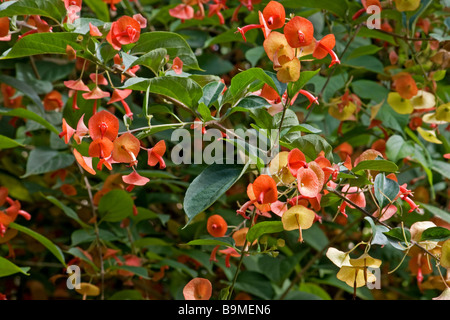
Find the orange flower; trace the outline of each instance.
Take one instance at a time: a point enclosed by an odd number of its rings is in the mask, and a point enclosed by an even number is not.
[[[288,167],[293,176],[296,177],[297,175],[298,170],[303,167],[307,167],[306,159],[304,154],[297,147],[289,152],[288,159]]]
[[[102,34],[98,28],[98,27],[93,25],[93,24],[89,22],[90,35],[95,37],[99,36],[98,37],[102,36]]]
[[[350,185],[345,185],[342,189],[341,193],[348,199],[358,206],[362,208],[366,207],[366,200],[363,192],[357,187],[350,187]],[[348,206],[353,209],[355,208],[355,207],[349,204],[344,200],[341,205],[339,209],[342,214],[346,217],[348,216],[345,211],[345,208]]]
[[[266,53],[269,59],[273,62],[274,66],[273,66],[275,70],[279,70],[284,63],[291,61],[295,57],[295,53],[293,48],[289,45],[286,38],[282,33],[274,31],[270,33],[270,34],[264,42],[263,45]]]
[[[260,204],[269,204],[277,201],[278,197],[277,185],[273,178],[267,175],[260,175],[253,183],[253,191],[257,201]]]
[[[418,94],[418,89],[416,83],[410,74],[406,72],[401,72],[393,76],[393,86],[396,92],[398,92],[403,99],[407,99],[408,100],[412,98]]]
[[[117,89],[114,89],[111,99],[109,100],[107,104],[111,104],[117,102],[121,102],[125,110],[125,114],[131,119],[133,119],[133,114],[129,106],[125,101],[125,97],[126,99],[132,92],[132,90],[128,89],[121,90]]]
[[[313,41],[313,37],[314,29],[313,24],[307,19],[302,17],[296,16],[287,23],[284,28],[284,33],[289,44],[293,48],[297,48],[307,46]]]
[[[270,1],[264,9],[263,12],[264,20],[266,21],[268,28],[272,30],[282,28],[285,24],[285,10],[282,4],[276,1]]]
[[[132,166],[137,164],[137,160],[136,158],[140,150],[140,141],[134,136],[132,134],[127,132],[122,135],[114,140],[113,144],[112,159],[117,162],[122,163],[128,163]]]
[[[228,226],[227,223],[222,216],[216,214],[211,216],[210,216],[207,221],[207,230],[210,235],[214,237],[222,237],[226,234]]]
[[[100,138],[104,137],[112,141],[117,138],[119,127],[119,122],[116,116],[109,112],[104,110],[93,115],[89,120],[88,125],[90,137],[94,140]]]
[[[97,100],[99,99],[106,98],[110,96],[110,93],[102,90],[96,85],[90,92],[84,93],[82,95],[84,99],[89,100],[95,100],[93,108],[93,113],[94,115],[97,111]]]
[[[104,2],[110,5],[111,10],[116,11],[117,9],[115,5],[121,1],[123,0],[101,0]]]
[[[23,96],[18,96],[15,98],[11,98],[14,97],[16,93],[16,89],[4,83],[1,83],[0,86],[1,93],[3,97],[3,101],[4,107],[9,108],[18,108],[23,107],[22,102]]]
[[[245,35],[246,32],[253,29],[262,29],[265,38],[267,38],[271,32],[271,30],[268,26],[266,21],[264,18],[263,13],[259,11],[259,20],[260,24],[255,24],[249,25],[242,27],[243,28],[238,27],[236,32],[240,32],[245,42],[247,41]]]
[[[128,16],[122,16],[116,21],[111,24],[111,27],[106,39],[113,47],[114,49],[119,50],[121,49],[122,45],[124,45],[137,42],[139,40],[141,28],[139,22],[133,18]]]
[[[172,68],[176,74],[180,74],[184,71],[182,71],[183,64],[182,60],[178,57],[176,57],[175,59],[174,57]]]
[[[191,281],[187,283],[183,289],[183,295],[186,300],[209,300],[212,294],[212,286],[211,282],[207,279],[203,278],[195,278],[191,280]]]
[[[48,111],[53,110],[60,110],[63,106],[62,95],[58,91],[54,90],[45,95],[43,102],[44,108],[44,109]]]
[[[114,148],[113,142],[107,138],[105,137],[101,137],[92,141],[89,147],[89,156],[93,157],[97,157],[101,159],[103,159],[108,158],[111,154]]]
[[[298,191],[299,189],[300,194],[306,197],[311,198],[316,197],[319,193],[322,187],[320,183],[319,179],[314,171],[310,168],[305,168],[303,167],[298,170],[297,175]]]
[[[86,86],[81,79],[77,79],[79,80],[74,80],[64,81],[64,85],[68,88],[74,90],[72,106],[73,110],[76,110],[80,108],[77,105],[77,97],[78,91],[82,91],[86,92],[90,91],[89,87]]]
[[[316,47],[313,53],[313,57],[317,59],[321,59],[325,58],[329,53],[332,58],[332,63],[328,66],[331,67],[335,64],[340,64],[340,60],[336,54],[332,49],[334,48],[336,41],[335,42],[335,37],[333,34],[329,34],[316,43]]]
[[[65,143],[68,144],[69,142],[69,141],[75,132],[75,131],[71,126],[67,124],[66,120],[63,117],[62,122],[62,131],[59,135],[60,138],[64,137]]]
[[[67,196],[73,196],[77,195],[77,190],[72,185],[68,184],[62,184],[60,188],[61,192],[62,192]]]
[[[164,159],[162,157],[164,154],[166,150],[166,145],[164,140],[160,140],[153,148],[148,149],[148,165],[150,166],[154,166],[159,163],[159,165],[160,169],[164,169],[166,167]]]
[[[184,4],[180,4],[175,7],[171,9],[169,9],[169,13],[172,17],[180,19],[182,23],[186,20],[190,20],[190,19],[194,18],[194,9],[190,5]]]
[[[77,162],[79,163],[82,168],[88,172],[93,175],[96,175],[96,173],[92,165],[92,157],[88,157],[82,156],[80,152],[78,150],[74,149],[73,148],[73,153]]]
[[[135,186],[143,186],[149,182],[151,180],[138,174],[133,167],[133,172],[130,174],[122,177],[123,182],[127,183],[129,186],[125,189],[130,192],[134,187]]]

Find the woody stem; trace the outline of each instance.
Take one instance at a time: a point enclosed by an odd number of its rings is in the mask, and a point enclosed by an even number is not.
[[[231,300],[231,299],[233,292],[234,287],[239,273],[243,260],[248,242],[247,238],[246,236],[243,246],[243,250],[242,248],[240,259],[231,285],[230,285],[228,294],[226,298],[227,300]],[[250,221],[252,221],[252,223],[249,227],[248,231],[246,232],[248,233],[253,225],[254,217],[256,213],[256,208],[254,208],[251,214]],[[248,248],[247,251],[248,253]]]

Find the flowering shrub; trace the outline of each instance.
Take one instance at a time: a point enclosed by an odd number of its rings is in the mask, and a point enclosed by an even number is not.
[[[450,55],[446,1],[338,1],[326,0],[280,1],[184,0],[178,3],[129,0],[13,0],[0,3],[0,81],[1,85],[0,116],[0,299],[178,299],[194,300],[267,299],[450,299],[449,113],[450,109],[447,69]]]

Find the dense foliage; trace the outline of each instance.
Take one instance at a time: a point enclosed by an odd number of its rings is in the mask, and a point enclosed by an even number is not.
[[[207,299],[450,299],[450,163],[450,85],[447,70],[450,61],[449,0],[411,0],[304,0],[300,1],[222,0],[11,0],[0,3],[0,299]]]

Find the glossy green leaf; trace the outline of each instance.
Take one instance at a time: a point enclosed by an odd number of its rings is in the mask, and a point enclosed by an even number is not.
[[[37,175],[49,172],[68,167],[74,163],[75,159],[73,155],[66,153],[62,153],[54,150],[43,148],[34,148],[30,153],[27,162],[25,175],[22,176],[22,178],[28,177],[33,175]]]
[[[319,73],[320,69],[318,69],[314,71],[303,71],[300,73],[300,77],[297,81],[292,83],[293,84],[288,85],[288,94],[291,98],[301,90],[308,82],[310,80]]]
[[[444,241],[450,238],[450,230],[446,228],[440,227],[432,227],[423,231],[421,238],[421,241]]]
[[[367,160],[359,162],[357,166],[355,166],[352,170],[352,172],[356,172],[364,170],[373,170],[387,172],[394,172],[398,171],[398,168],[396,164],[390,161],[382,159],[378,160]]]
[[[265,234],[277,233],[282,231],[284,230],[283,225],[281,221],[263,221],[256,224],[250,228],[247,234],[247,240],[251,243],[256,240],[260,237]]]
[[[132,50],[132,54],[145,54],[153,50],[161,48],[165,48],[172,61],[175,57],[179,57],[183,63],[183,67],[187,67],[194,70],[201,70],[196,57],[192,50],[184,38],[178,34],[164,31],[154,31],[141,34],[138,41]]]
[[[215,238],[202,238],[194,240],[188,242],[187,245],[201,245],[214,246],[218,246],[235,247],[235,243],[233,238],[229,237],[219,237]]]
[[[47,238],[40,234],[28,228],[13,222],[9,226],[10,228],[18,230],[18,231],[26,234],[33,238],[39,242],[47,248],[63,265],[64,266],[66,266],[65,259],[63,254],[60,248],[57,246]]]
[[[7,259],[0,257],[0,277],[4,277],[9,276],[13,274],[20,273],[27,275],[30,275],[26,272],[28,272],[30,268],[28,267],[23,268],[16,265]]]
[[[25,146],[19,142],[18,141],[2,135],[0,135],[0,150],[4,149],[8,149],[13,148],[20,146]]]
[[[116,222],[120,221],[131,215],[133,212],[133,207],[134,203],[129,193],[123,190],[119,189],[114,189],[104,195],[101,199],[98,206],[98,212],[100,216],[102,221]]]
[[[59,0],[19,0],[15,1],[11,1],[3,2],[0,6],[0,17],[6,17],[30,15],[37,15],[52,18],[57,21],[61,22],[66,13],[64,2]]]
[[[380,208],[384,208],[388,205],[391,204],[398,195],[400,190],[400,188],[397,182],[393,180],[386,178],[384,173],[380,173],[375,177],[374,186],[374,194]]]
[[[216,201],[239,179],[246,169],[246,166],[240,165],[212,164],[199,174],[192,182],[186,192],[183,206],[190,223],[197,215],[207,209]]]

